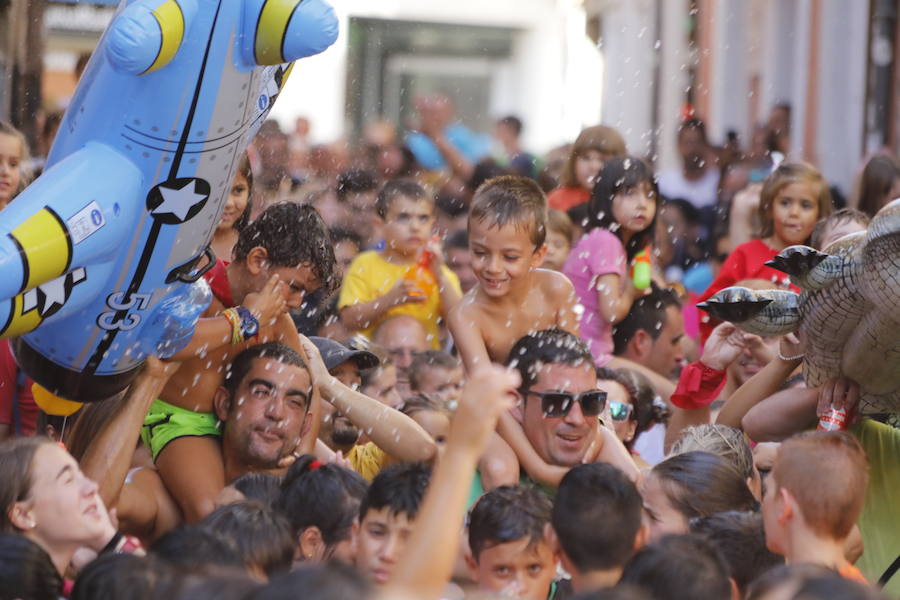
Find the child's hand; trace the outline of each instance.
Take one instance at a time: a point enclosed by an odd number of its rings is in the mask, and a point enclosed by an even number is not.
[[[426,293],[414,283],[405,279],[400,279],[384,297],[391,307],[411,303],[424,303],[427,299]]]
[[[445,263],[442,246],[439,237],[435,235],[426,243],[425,250],[430,253],[429,267],[435,275],[439,275],[441,270]]]
[[[719,370],[724,370],[736,360],[745,349],[745,334],[732,324],[724,321],[713,330],[703,349],[700,362],[712,369]]]
[[[149,377],[160,380],[168,380],[180,367],[183,363],[182,362],[162,360],[152,355],[145,358],[144,369],[144,373]]]
[[[500,415],[514,406],[516,397],[516,391],[522,380],[517,371],[494,365],[484,365],[469,377],[463,389],[456,413],[452,421],[448,444],[448,449],[453,446],[468,448],[480,453],[487,442],[488,438],[495,429]]]
[[[759,206],[761,193],[763,184],[760,182],[750,184],[735,194],[733,201],[733,211],[743,214],[748,214],[757,210]]]
[[[248,294],[244,297],[243,306],[248,309],[259,322],[260,326],[271,326],[283,314],[287,313],[287,287],[277,274],[271,276],[261,291]]]

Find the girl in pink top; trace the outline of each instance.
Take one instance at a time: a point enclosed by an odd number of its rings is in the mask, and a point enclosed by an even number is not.
[[[613,349],[612,326],[627,315],[635,299],[645,292],[636,288],[629,274],[629,264],[641,250],[652,244],[655,229],[657,188],[650,167],[636,157],[612,158],[605,163],[598,176],[590,199],[587,231],[570,253],[562,271],[572,280],[581,307],[580,327],[581,336],[589,345],[596,363],[602,367],[610,361]]]

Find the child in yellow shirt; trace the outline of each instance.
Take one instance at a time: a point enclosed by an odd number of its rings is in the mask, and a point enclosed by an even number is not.
[[[436,349],[440,346],[438,318],[445,318],[462,296],[458,278],[444,263],[440,246],[432,241],[432,231],[434,224],[434,201],[416,181],[401,179],[386,183],[380,192],[376,204],[376,212],[383,221],[384,249],[380,251],[366,251],[356,257],[347,270],[338,302],[341,319],[345,326],[370,337],[376,326],[390,316],[407,314],[419,320],[426,329],[430,345]]]

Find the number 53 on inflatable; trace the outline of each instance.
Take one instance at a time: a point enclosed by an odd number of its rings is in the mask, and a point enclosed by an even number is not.
[[[62,122],[43,174],[0,213],[0,337],[12,337],[17,362],[37,383],[56,395],[79,401],[101,400],[126,388],[148,353],[169,357],[185,346],[210,295],[200,276],[210,262],[209,241],[218,222],[238,159],[268,112],[290,72],[292,61],[324,51],[337,38],[337,20],[330,6],[321,0],[124,0],[95,51]]]

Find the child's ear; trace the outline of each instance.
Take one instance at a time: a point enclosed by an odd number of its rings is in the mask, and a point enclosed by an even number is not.
[[[545,243],[538,248],[534,252],[532,256],[531,263],[531,268],[539,268],[543,263],[545,257],[548,251],[548,247]]]
[[[524,405],[525,399],[523,395],[517,389],[515,392],[516,398],[516,402],[510,412],[517,422],[524,425]]]
[[[319,528],[315,526],[309,526],[300,533],[297,547],[295,550],[295,557],[298,551],[300,560],[307,561],[312,560],[319,561],[324,557],[325,551],[325,544]]]
[[[213,403],[214,411],[218,419],[224,423],[227,419],[231,405],[231,399],[229,393],[224,386],[219,386],[214,393]]]
[[[780,498],[781,504],[780,510],[778,512],[778,523],[783,526],[784,526],[794,517],[795,503],[794,499],[788,490],[782,487],[777,492]]]
[[[646,545],[649,537],[649,527],[647,523],[642,518],[641,524],[635,536],[633,547],[633,553],[635,553]]]
[[[258,246],[250,250],[244,260],[245,266],[247,270],[250,274],[255,276],[266,270],[269,265],[268,252],[264,247]]]
[[[472,553],[467,551],[464,556],[465,563],[468,568],[472,581],[479,583],[478,565],[477,560],[473,557]]]

